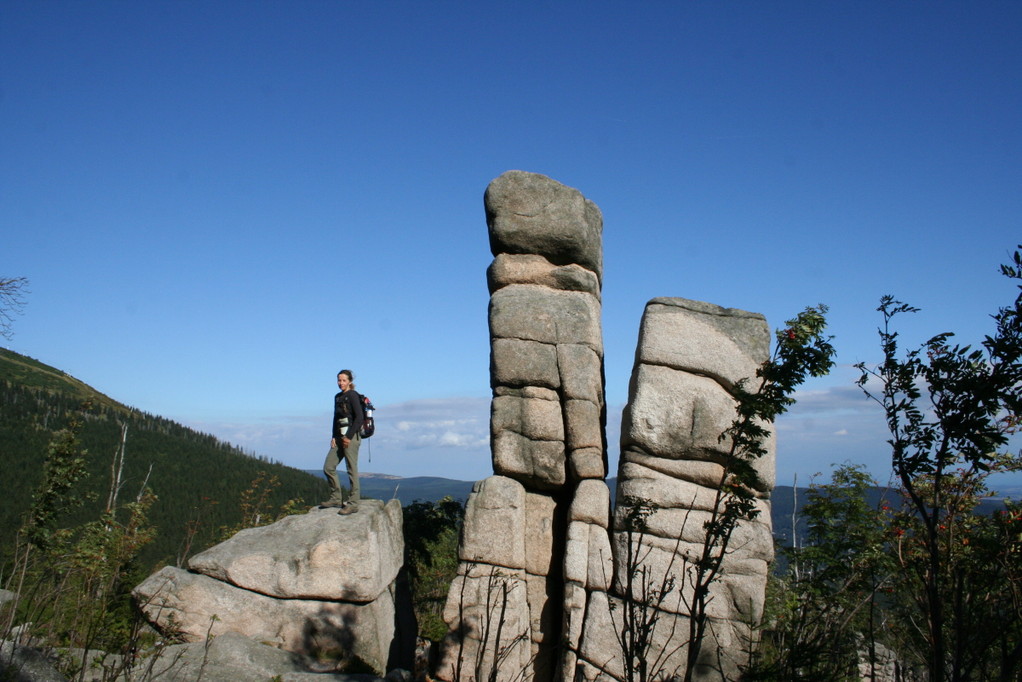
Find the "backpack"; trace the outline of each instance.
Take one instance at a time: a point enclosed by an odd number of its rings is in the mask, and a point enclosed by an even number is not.
[[[361,400],[364,416],[364,420],[359,433],[362,439],[368,439],[375,433],[375,427],[373,415],[374,407],[370,399],[366,395],[358,394]]]

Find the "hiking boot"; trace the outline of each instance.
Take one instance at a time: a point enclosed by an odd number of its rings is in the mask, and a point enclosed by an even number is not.
[[[342,515],[346,515],[354,513],[358,511],[358,507],[357,503],[345,502],[341,507],[338,513]]]
[[[339,499],[332,498],[323,502],[318,505],[322,508],[335,508],[344,506],[345,503]]]

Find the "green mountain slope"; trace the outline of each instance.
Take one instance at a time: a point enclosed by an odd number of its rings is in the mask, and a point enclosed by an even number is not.
[[[57,369],[36,360],[9,350],[0,348],[0,381],[5,381],[28,388],[36,388],[59,393],[82,400],[91,400],[96,403],[123,410],[129,409],[77,379]]]
[[[104,507],[110,490],[112,462],[121,442],[122,424],[127,427],[120,502],[131,500],[146,486],[158,496],[149,517],[159,530],[157,540],[143,553],[142,560],[148,564],[173,563],[189,546],[191,554],[219,540],[223,528],[236,526],[242,521],[242,507],[258,506],[264,515],[276,513],[289,500],[301,499],[304,505],[314,505],[327,492],[323,479],[269,460],[252,457],[231,445],[173,422],[123,405],[60,370],[8,350],[0,350],[0,454],[5,492],[0,498],[0,559],[7,550],[40,482],[47,447],[54,434],[76,417],[83,423],[80,435],[90,475],[83,485],[96,499],[84,508],[69,511],[62,523],[68,527],[97,517]],[[255,480],[277,480],[276,485],[264,484],[253,490]]]

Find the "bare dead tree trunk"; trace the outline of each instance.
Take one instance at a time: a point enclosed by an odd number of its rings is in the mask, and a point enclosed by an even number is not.
[[[122,477],[125,455],[128,426],[127,422],[121,422],[121,439],[111,464],[111,484],[106,509],[107,513],[113,514],[116,507],[120,489],[122,485]]]

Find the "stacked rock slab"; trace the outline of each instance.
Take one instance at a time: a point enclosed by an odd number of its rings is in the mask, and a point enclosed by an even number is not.
[[[685,299],[661,298],[648,302],[643,318],[627,406],[623,419],[613,539],[615,547],[614,582],[609,593],[591,592],[577,668],[583,679],[624,679],[624,656],[618,636],[622,630],[622,598],[629,590],[637,600],[647,600],[673,575],[674,589],[662,602],[639,617],[644,622],[658,619],[650,636],[653,652],[665,652],[650,662],[650,679],[684,673],[689,633],[688,606],[692,598],[688,570],[704,544],[705,526],[721,483],[729,443],[718,438],[737,418],[732,391],[739,380],[754,378],[757,367],[769,357],[770,334],[763,316]],[[740,525],[732,537],[719,580],[711,585],[708,632],[694,677],[698,680],[738,680],[740,666],[753,642],[751,626],[761,618],[769,562],[773,556],[768,495],[774,484],[773,437],[769,438],[768,454],[757,461],[760,488],[757,492],[758,518]],[[657,509],[645,518],[645,532],[628,534],[626,519],[641,499],[655,504]]]
[[[603,350],[601,324],[602,217],[598,208],[577,191],[540,175],[511,170],[494,180],[486,190],[485,204],[493,261],[489,269],[491,356],[491,442],[494,476],[477,483],[469,497],[459,553],[460,567],[448,597],[445,618],[452,631],[445,641],[437,674],[442,680],[486,680],[496,668],[496,679],[556,680],[575,664],[570,652],[579,641],[587,594],[594,584],[606,590],[611,572],[609,531],[609,493],[606,484],[605,404],[603,394]]]
[[[334,509],[315,509],[307,514],[286,516],[272,525],[242,530],[226,541],[190,558],[188,570],[167,566],[149,577],[132,592],[142,612],[159,629],[189,643],[232,632],[302,655],[348,660],[352,667],[371,670],[381,675],[394,668],[412,669],[416,629],[406,584],[398,578],[403,561],[402,511],[399,501],[364,500],[358,514],[340,517]]]

